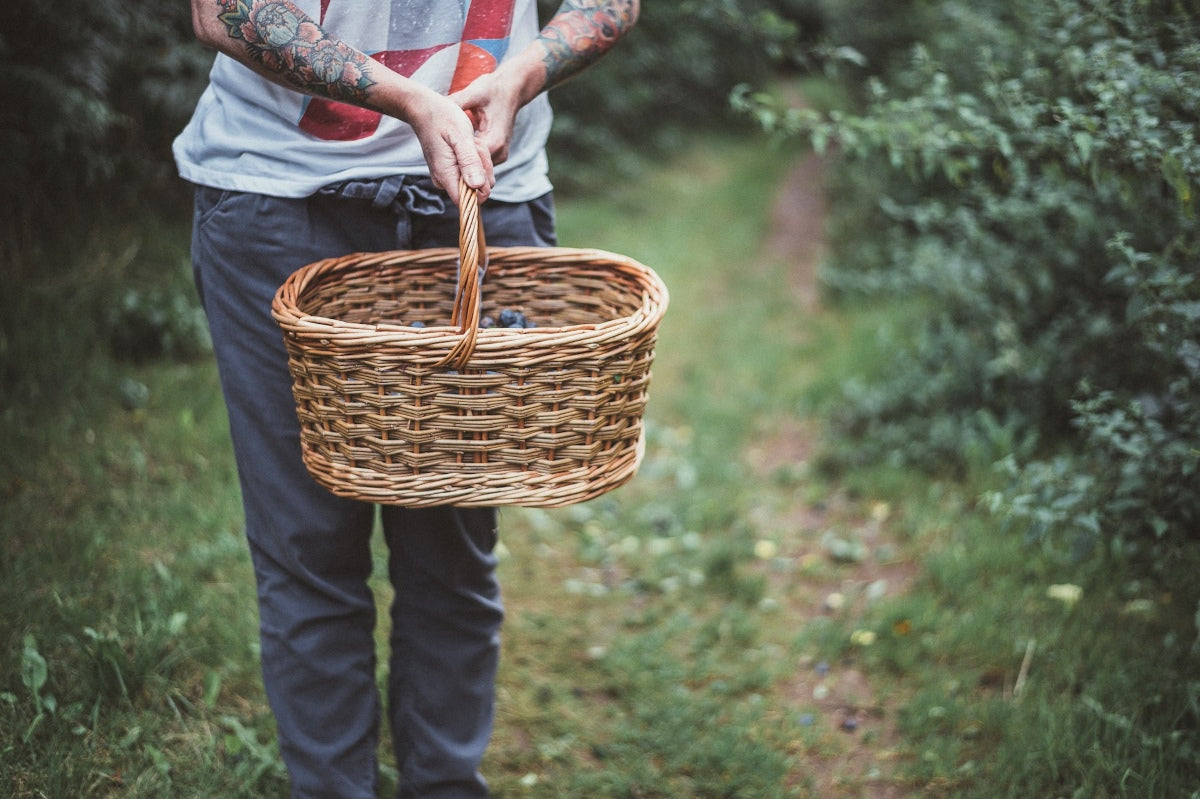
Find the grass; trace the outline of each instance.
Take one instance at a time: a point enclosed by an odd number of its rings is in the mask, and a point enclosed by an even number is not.
[[[845,471],[827,467],[821,453],[845,448],[828,423],[845,379],[886,370],[879,341],[903,333],[915,308],[843,308],[799,314],[788,290],[788,266],[762,252],[768,209],[789,154],[731,140],[711,140],[610,194],[560,201],[561,241],[624,252],[658,269],[672,290],[650,391],[647,462],[634,482],[599,500],[559,511],[504,510],[501,573],[508,606],[495,737],[484,767],[497,797],[872,797],[889,788],[906,797],[1200,797],[1194,580],[1179,577],[1168,587],[1136,579],[1114,558],[1074,566],[1049,551],[1031,549],[976,502],[993,480],[987,469],[952,482],[876,465]],[[102,331],[127,282],[185,295],[186,231],[162,228],[117,237],[69,294],[70,315],[60,314],[64,281],[31,284],[4,323],[0,546],[0,780],[14,797],[283,797],[287,789],[257,671],[254,593],[215,371],[207,358],[123,362],[110,356]],[[374,582],[383,606],[389,597],[380,546]],[[1077,602],[1047,592],[1063,583],[1080,586]],[[383,793],[395,788],[385,743]]]

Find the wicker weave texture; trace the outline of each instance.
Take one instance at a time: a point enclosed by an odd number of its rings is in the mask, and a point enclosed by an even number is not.
[[[306,466],[316,480],[337,495],[374,502],[416,507],[439,505],[555,507],[592,499],[626,482],[636,471],[643,452],[643,423],[657,328],[668,303],[667,289],[653,271],[629,258],[602,251],[565,248],[480,248],[479,256],[466,255],[467,234],[458,248],[354,254],[318,262],[298,270],[280,287],[271,311],[285,334]],[[496,316],[501,308],[521,309],[538,327],[525,329],[479,328],[480,315]],[[464,297],[464,275],[458,263],[488,262],[473,296]]]

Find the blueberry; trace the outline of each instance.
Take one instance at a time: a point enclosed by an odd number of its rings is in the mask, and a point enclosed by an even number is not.
[[[480,328],[485,329],[492,328],[496,326],[495,320],[490,316],[483,316],[480,321]]]
[[[424,322],[418,320],[410,323],[408,327],[416,328],[420,329],[426,326]]]
[[[523,328],[525,325],[525,317],[523,313],[509,308],[505,308],[500,311],[498,318],[498,322],[501,327],[510,328]]]

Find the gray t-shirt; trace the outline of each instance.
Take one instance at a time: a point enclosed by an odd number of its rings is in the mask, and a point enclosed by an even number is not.
[[[173,150],[180,177],[199,185],[285,197],[303,197],[337,181],[401,175],[429,175],[420,145],[410,126],[393,118],[347,104],[310,97],[272,83],[231,58],[218,54],[210,73],[210,81],[190,121],[174,142]],[[367,3],[360,0],[296,0],[296,4],[330,34],[346,41],[392,69],[445,95],[462,87],[535,39],[539,31],[536,0],[393,0],[389,3]],[[508,160],[496,168],[497,183],[491,196],[498,201],[524,202],[551,191],[544,148],[553,117],[545,93],[518,112]],[[311,35],[302,27],[287,35]]]

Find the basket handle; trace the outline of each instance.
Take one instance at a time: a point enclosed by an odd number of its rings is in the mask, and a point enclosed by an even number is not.
[[[460,227],[459,232],[459,259],[456,292],[452,315],[451,324],[458,326],[459,339],[447,355],[439,362],[438,366],[452,366],[458,369],[464,368],[473,354],[478,334],[481,311],[481,279],[487,267],[487,248],[480,217],[479,200],[477,192],[466,184],[460,175],[459,190]]]

